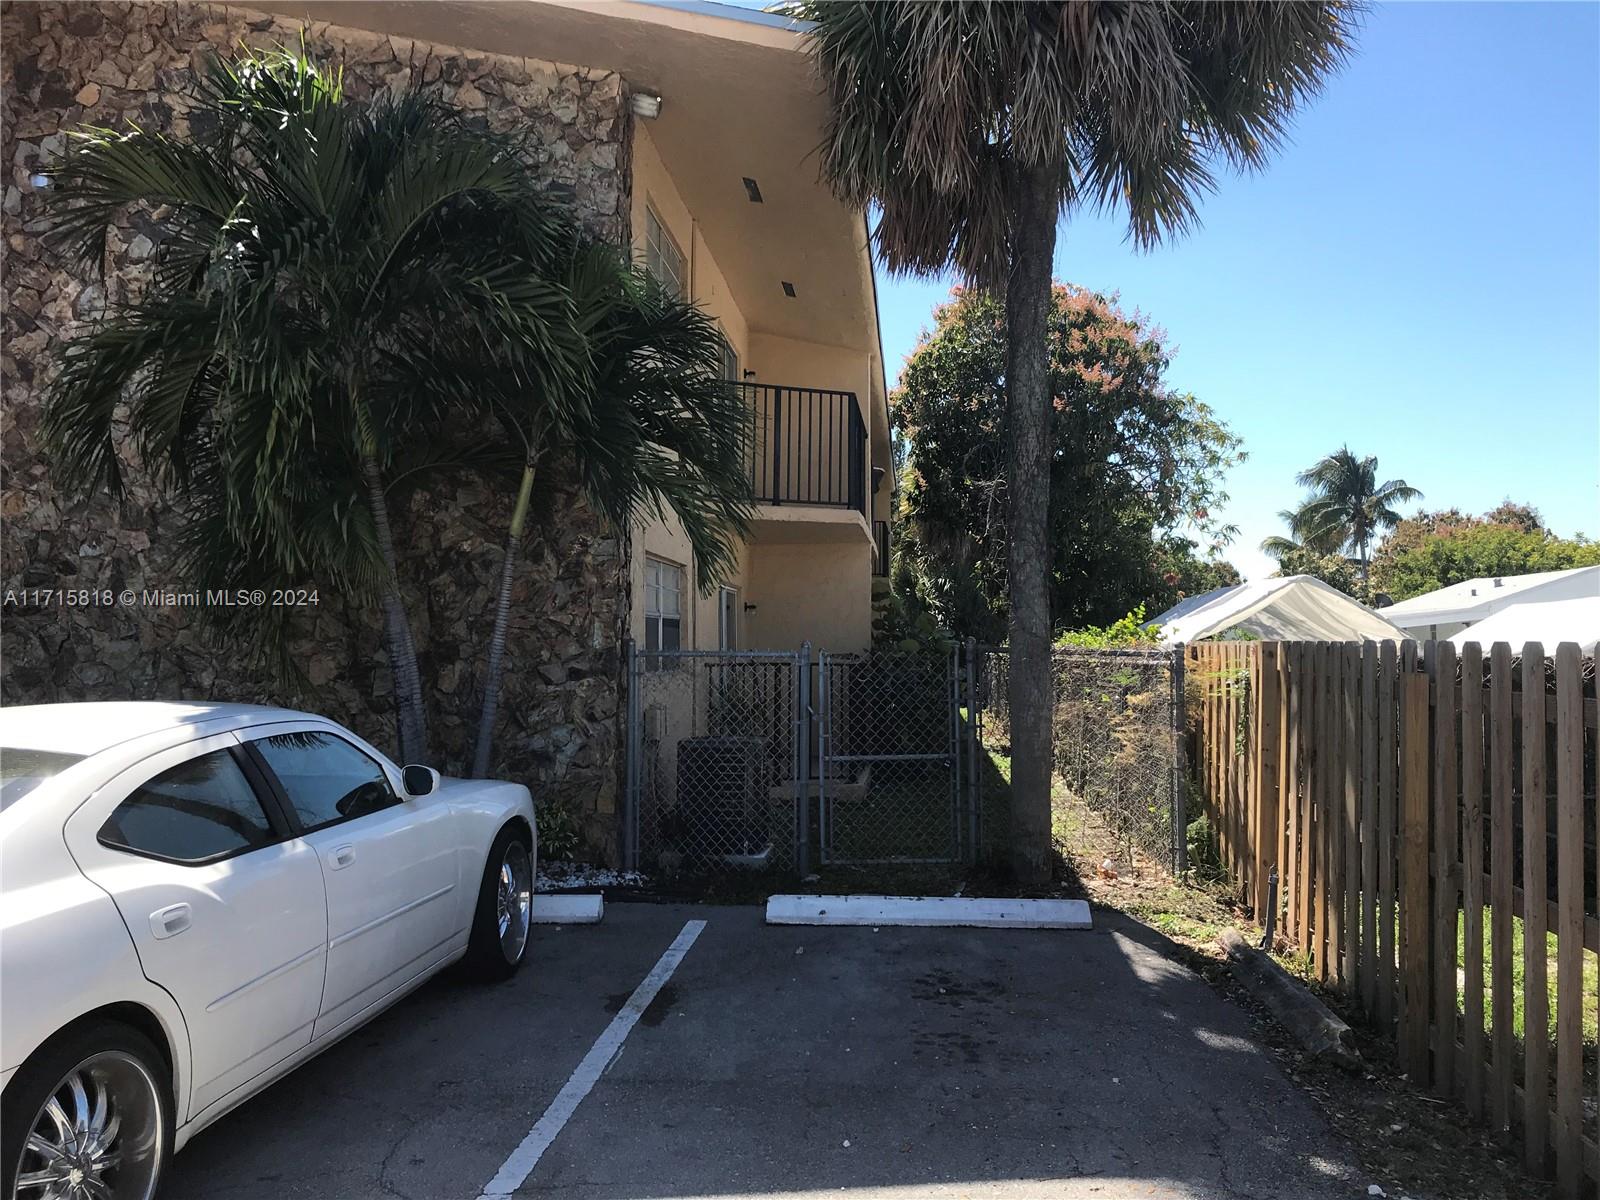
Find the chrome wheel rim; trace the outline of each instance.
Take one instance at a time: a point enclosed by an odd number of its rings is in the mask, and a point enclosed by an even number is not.
[[[500,946],[506,961],[511,964],[519,963],[525,951],[531,919],[532,872],[529,850],[520,841],[512,840],[507,844],[496,879],[496,917]]]
[[[153,1195],[164,1145],[165,1129],[157,1083],[142,1062],[127,1052],[112,1050],[90,1056],[64,1076],[39,1109],[29,1129],[18,1166],[12,1200],[148,1200]]]

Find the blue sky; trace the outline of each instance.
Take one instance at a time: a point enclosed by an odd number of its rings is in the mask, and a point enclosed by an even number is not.
[[[1225,177],[1202,207],[1202,226],[1185,239],[1145,254],[1132,249],[1118,220],[1079,214],[1063,224],[1055,264],[1057,278],[1119,295],[1166,329],[1176,350],[1169,381],[1209,402],[1243,440],[1250,459],[1231,473],[1226,517],[1242,530],[1227,556],[1250,578],[1272,573],[1257,546],[1299,496],[1293,475],[1343,442],[1424,491],[1426,507],[1482,512],[1507,497],[1534,504],[1558,532],[1600,535],[1600,5],[1411,3],[1375,7],[1368,17],[1356,58],[1294,125],[1291,143],[1263,174]],[[881,329],[890,383],[952,281],[880,278]]]

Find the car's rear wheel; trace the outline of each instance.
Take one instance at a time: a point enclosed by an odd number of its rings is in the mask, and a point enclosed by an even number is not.
[[[71,1030],[44,1045],[18,1072],[6,1088],[0,1122],[4,1155],[0,1194],[6,1200],[151,1200],[170,1153],[172,1126],[170,1073],[161,1055],[146,1037],[133,1028],[109,1020]]]
[[[494,980],[508,978],[518,970],[526,956],[531,924],[534,866],[533,851],[527,835],[514,825],[501,830],[487,858],[465,962],[469,971],[481,979]]]

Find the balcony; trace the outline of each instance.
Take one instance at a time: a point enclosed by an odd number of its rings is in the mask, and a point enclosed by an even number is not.
[[[855,393],[750,383],[739,383],[753,411],[749,474],[753,497],[758,504],[810,506],[851,510],[866,518],[866,432]]]

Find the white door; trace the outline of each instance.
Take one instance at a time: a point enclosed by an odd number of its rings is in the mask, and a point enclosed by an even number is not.
[[[134,941],[144,974],[176,998],[188,1028],[192,1063],[190,1116],[309,1044],[322,993],[327,931],[322,875],[313,850],[292,834],[269,793],[251,778],[250,765],[233,734],[214,736],[153,756],[117,777],[66,822],[67,845],[85,874],[112,896]]]
[[[437,794],[413,800],[401,799],[396,780],[370,749],[321,725],[276,725],[248,734],[248,743],[279,788],[279,795],[321,863],[328,908],[328,964],[322,1004],[314,1035],[322,1037],[434,964],[464,938],[470,910],[463,902],[455,824],[448,803]]]

